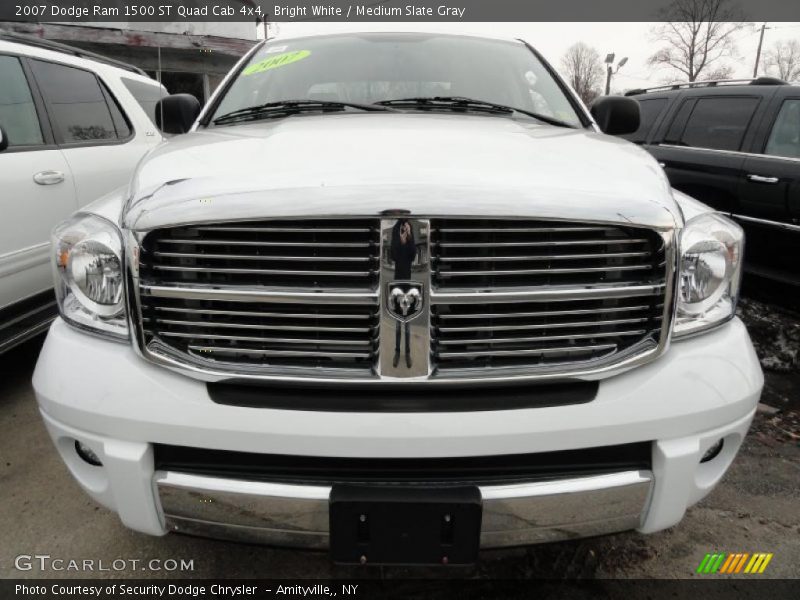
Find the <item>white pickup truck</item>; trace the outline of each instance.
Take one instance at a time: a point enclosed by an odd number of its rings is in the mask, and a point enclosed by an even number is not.
[[[479,548],[528,544],[635,529],[646,534],[678,524],[687,508],[713,489],[734,459],[753,417],[764,380],[746,330],[735,316],[744,242],[740,227],[671,188],[659,164],[645,151],[610,135],[635,130],[640,118],[635,99],[604,97],[589,112],[542,57],[524,42],[432,34],[343,34],[261,43],[235,67],[205,108],[181,94],[161,101],[163,131],[178,134],[141,161],[128,187],[83,209],[56,229],[51,250],[61,317],[51,327],[33,379],[41,413],[60,455],[84,490],[135,530],[154,535],[178,532],[296,547],[327,548],[340,563],[464,564],[476,561]]]

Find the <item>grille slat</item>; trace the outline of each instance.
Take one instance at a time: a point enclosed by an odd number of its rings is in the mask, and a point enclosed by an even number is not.
[[[598,344],[594,345],[557,347],[551,348],[527,349],[501,350],[475,351],[455,352],[441,352],[440,357],[448,359],[451,358],[471,358],[484,357],[507,356],[511,357],[526,356],[537,356],[557,354],[593,353],[598,351],[609,350],[613,350],[617,348],[616,344]]]
[[[486,320],[531,317],[568,316],[583,315],[594,315],[598,313],[598,309],[576,309],[572,310],[556,310],[533,312],[485,313],[463,314],[440,314],[439,317],[441,321],[445,322],[458,319],[477,320]],[[599,310],[603,313],[634,312],[652,309],[649,305],[636,306],[608,307]]]
[[[666,275],[664,242],[655,232],[631,227],[519,220],[440,219],[432,221],[432,354],[439,376],[463,370],[491,372],[495,368],[571,368],[657,345],[663,320]]]
[[[585,246],[610,245],[647,244],[649,240],[643,239],[590,239],[587,240],[535,241],[511,242],[498,241],[491,244],[496,247],[544,247],[567,246]],[[442,248],[486,248],[487,242],[441,242],[436,245]]]
[[[503,229],[503,233],[545,233],[586,232],[599,232],[612,231],[615,229],[611,227],[575,226],[523,227],[518,227],[510,226]],[[497,233],[496,227],[466,227],[462,228],[456,227],[448,227],[448,233],[466,233],[470,234],[479,233]]]
[[[562,286],[516,287],[500,287],[472,289],[466,288],[438,288],[435,294],[437,302],[441,304],[461,305],[478,304],[488,305],[515,302],[551,301],[589,299],[637,299],[641,301],[656,296],[661,303],[666,289],[663,284],[638,285],[634,283],[629,285],[566,287]]]
[[[260,288],[228,286],[196,286],[154,285],[144,281],[139,287],[142,294],[149,297],[170,299],[175,298],[186,300],[219,300],[270,304],[279,303],[291,303],[299,305],[310,304],[317,305],[346,303],[350,305],[377,305],[377,294],[374,290],[368,293],[351,289],[328,291],[303,288],[287,289]]]
[[[235,226],[198,226],[194,228],[197,231],[230,232],[265,233],[302,233],[315,235],[322,233],[368,233],[373,229],[369,227],[356,228],[350,227],[329,227],[325,226],[315,227],[279,227],[267,226],[257,227]]]
[[[285,313],[227,310],[178,308],[174,307],[154,306],[155,310],[163,312],[170,312],[190,314],[217,315],[225,315],[247,317],[294,319],[368,319],[372,316],[367,314],[361,315],[331,314],[313,313],[293,313],[289,312]]]
[[[496,325],[492,325],[461,327],[439,327],[438,331],[442,333],[454,333],[463,332],[468,333],[486,331],[490,332],[499,331],[518,331],[569,328],[598,327],[625,324],[648,322],[653,317],[645,317],[643,318],[637,318],[613,320],[603,320],[579,322],[562,322],[530,324]]]
[[[444,271],[437,273],[438,277],[444,278],[463,277],[486,276],[523,275],[565,274],[596,273],[605,273],[621,271],[651,270],[655,267],[652,265],[627,265],[623,266],[610,266],[575,268],[554,268],[532,269],[496,269],[488,270]]]
[[[651,252],[618,252],[616,253],[569,254],[565,255],[539,255],[511,256],[458,256],[443,258],[437,256],[437,260],[449,262],[499,261],[531,261],[554,260],[575,260],[579,259],[594,260],[605,260],[612,258],[647,257],[651,256]]]
[[[641,329],[640,330],[628,331],[596,332],[584,334],[547,335],[530,337],[493,338],[476,338],[441,340],[437,343],[444,346],[451,345],[463,345],[465,346],[483,344],[492,346],[496,345],[520,343],[554,341],[559,340],[591,339],[609,337],[642,336],[646,331]]]
[[[189,348],[192,352],[196,352],[204,355],[211,354],[239,354],[266,358],[270,357],[283,358],[308,358],[331,359],[354,359],[365,360],[370,359],[372,355],[368,353],[344,352],[327,351],[323,352],[314,351],[292,350],[274,350],[250,348],[231,348],[212,346],[204,346],[190,345]]]
[[[222,322],[172,320],[168,319],[157,319],[159,323],[167,325],[176,325],[185,326],[191,328],[229,328],[242,329],[265,330],[270,331],[274,330],[297,331],[327,332],[348,333],[365,333],[371,331],[371,327],[341,327],[319,326],[276,325],[272,324],[267,325],[254,323]]]
[[[333,248],[356,248],[363,249],[377,246],[374,242],[367,242],[363,243],[353,242],[308,242],[258,241],[235,239],[195,239],[174,238],[170,239],[161,239],[158,243],[171,245],[180,244],[186,244],[200,246],[232,246],[277,247],[286,247]]]
[[[371,341],[304,338],[283,338],[271,336],[239,336],[198,332],[177,332],[171,331],[159,330],[153,332],[160,336],[165,337],[171,337],[191,339],[208,339],[219,340],[253,342],[260,342],[272,344],[302,344],[320,346],[347,346],[349,345],[371,347]]]
[[[266,369],[300,368],[313,369],[325,368],[349,370],[359,377],[372,375],[378,347],[378,275],[379,221],[371,219],[321,219],[313,220],[248,222],[239,224],[187,226],[153,231],[143,241],[140,261],[142,322],[146,343],[157,343],[197,360],[230,370],[258,367]]]
[[[304,270],[266,269],[242,268],[224,268],[203,266],[199,267],[176,266],[160,265],[155,265],[151,268],[164,271],[173,271],[181,273],[208,273],[231,274],[264,275],[279,275],[315,278],[322,276],[329,277],[364,277],[364,271],[335,271],[331,270],[325,271],[318,270],[312,271]]]
[[[160,252],[153,252],[157,258],[178,258],[201,259],[226,260],[271,261],[294,261],[323,262],[327,261],[346,262],[364,262],[376,260],[377,256],[356,257],[344,256],[326,257],[328,256],[295,256],[265,255],[220,254],[177,252]]]

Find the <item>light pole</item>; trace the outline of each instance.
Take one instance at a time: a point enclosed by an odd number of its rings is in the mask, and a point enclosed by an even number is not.
[[[617,73],[628,61],[628,57],[623,57],[618,63],[615,70],[613,64],[615,57],[615,53],[608,53],[605,61],[607,72],[607,77],[606,84],[605,95],[609,95],[612,76]]]
[[[769,29],[766,22],[762,24],[760,30],[760,34],[755,61],[753,75],[753,79],[757,78],[758,74],[759,64],[761,56],[765,30]]]

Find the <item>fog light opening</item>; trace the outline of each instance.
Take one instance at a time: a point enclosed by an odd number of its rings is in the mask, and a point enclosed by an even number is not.
[[[711,461],[719,455],[723,448],[724,444],[724,439],[721,438],[715,443],[706,451],[701,459],[700,463],[706,463]]]
[[[74,446],[77,454],[83,461],[93,466],[102,467],[103,463],[94,451],[86,445],[76,439]]]

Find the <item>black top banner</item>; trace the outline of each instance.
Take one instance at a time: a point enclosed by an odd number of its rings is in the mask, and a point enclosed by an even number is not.
[[[800,3],[796,0],[426,0],[324,0],[320,1],[296,0],[0,0],[0,20],[74,22],[180,22],[205,21],[223,22],[267,20],[271,22],[412,22],[546,22],[687,21],[686,15],[692,13],[699,15],[702,21],[800,21]]]

